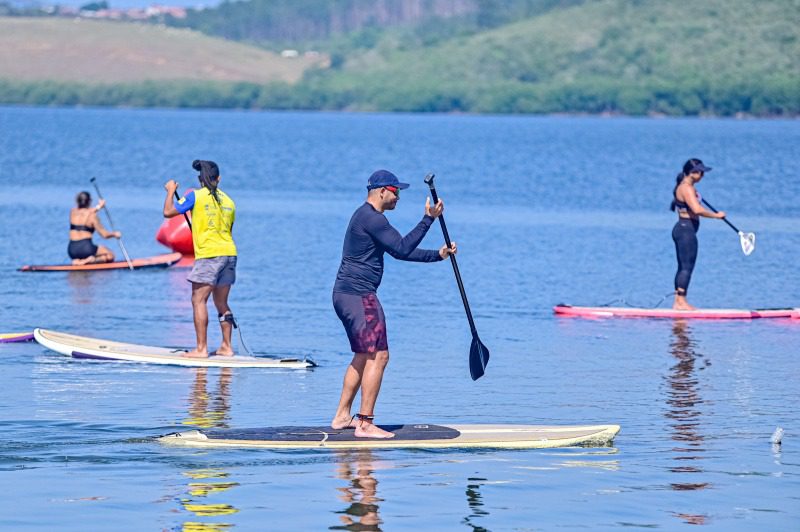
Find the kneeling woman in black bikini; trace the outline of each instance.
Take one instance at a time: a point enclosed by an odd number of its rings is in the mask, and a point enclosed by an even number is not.
[[[72,209],[70,213],[70,228],[68,252],[73,264],[78,265],[93,263],[113,262],[114,258],[113,252],[104,246],[96,246],[92,240],[92,233],[96,230],[104,238],[120,238],[122,234],[118,231],[108,231],[102,225],[96,213],[105,205],[105,200],[101,200],[96,207],[90,209],[91,197],[88,192],[83,191],[76,196],[77,207]]]
[[[682,172],[677,175],[671,208],[672,211],[677,211],[679,218],[672,231],[672,237],[675,243],[678,265],[678,270],[675,277],[675,300],[672,309],[681,310],[695,310],[693,306],[689,305],[686,299],[688,287],[697,256],[698,244],[696,234],[699,228],[699,217],[716,218],[725,218],[725,212],[715,213],[704,209],[701,204],[699,195],[694,187],[711,168],[706,166],[698,159],[690,159],[684,164]]]

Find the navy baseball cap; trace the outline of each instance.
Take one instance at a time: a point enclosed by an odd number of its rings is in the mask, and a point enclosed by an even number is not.
[[[708,172],[712,170],[712,168],[704,165],[702,162],[698,160],[696,164],[692,167],[689,173],[698,172]]]
[[[392,173],[386,170],[376,170],[370,177],[368,181],[367,190],[370,190],[387,186],[392,186],[402,190],[403,189],[407,189],[410,185],[407,183],[403,183]]]

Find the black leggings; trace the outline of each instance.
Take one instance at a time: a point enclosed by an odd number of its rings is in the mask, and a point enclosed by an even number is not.
[[[675,243],[678,267],[674,282],[676,293],[680,295],[686,295],[696,261],[698,250],[698,242],[696,234],[699,228],[699,220],[683,218],[679,218],[672,231],[672,237]]]

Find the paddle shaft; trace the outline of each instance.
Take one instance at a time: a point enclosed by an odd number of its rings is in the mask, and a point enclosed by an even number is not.
[[[192,230],[192,225],[187,213],[183,213],[183,215],[190,230]],[[179,195],[176,190],[175,192],[174,190],[174,195],[175,199],[179,201],[181,199]]]
[[[119,244],[130,270],[134,269],[130,258],[125,247],[121,235],[118,240]],[[116,232],[115,225],[108,209],[104,204],[103,208],[108,218],[112,231]],[[90,180],[94,187],[100,200],[103,200],[103,197],[96,182],[96,178],[92,177]]]
[[[721,219],[735,231],[738,233],[742,233],[725,217]],[[720,212],[711,205],[704,199],[700,200],[709,208],[714,212],[717,213]]]
[[[473,337],[477,339],[478,335],[465,291],[455,255],[451,254],[450,257],[455,276],[460,293]],[[444,236],[446,245],[450,248],[452,245],[443,215],[438,217]],[[426,176],[426,183],[428,183],[434,204],[438,203],[438,196],[433,183],[433,176],[431,175],[430,180]]]

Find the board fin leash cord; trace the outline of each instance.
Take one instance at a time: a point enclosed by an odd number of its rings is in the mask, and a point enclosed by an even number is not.
[[[627,301],[626,298],[618,298],[607,303],[602,304],[597,306],[602,307],[610,307],[616,303],[620,303],[625,306],[633,308],[646,308],[653,309],[657,308],[669,297],[675,294],[675,291],[671,291],[666,294],[654,305],[650,306],[633,304]]]
[[[218,319],[221,324],[226,322],[231,323],[232,327],[238,331],[241,344],[248,356],[254,356],[250,349],[247,346],[243,338],[242,330],[237,320],[233,316],[232,312],[228,311],[228,312],[218,315]]]

